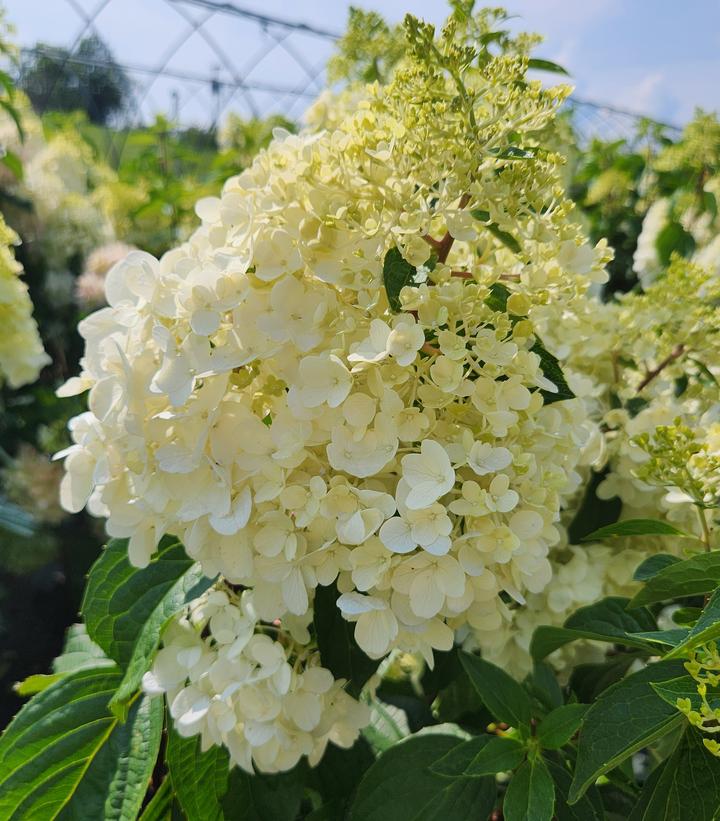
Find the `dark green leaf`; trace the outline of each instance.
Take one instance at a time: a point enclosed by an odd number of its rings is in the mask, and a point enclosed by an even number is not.
[[[569,76],[569,72],[565,68],[554,62],[549,60],[537,58],[530,58],[528,61],[528,68],[538,70],[561,74]]]
[[[105,821],[135,821],[143,802],[159,751],[163,722],[163,702],[161,698],[152,698],[144,695],[134,700],[125,723],[116,723],[106,742],[92,760],[70,801],[56,817],[60,821],[85,821],[96,818]]]
[[[519,766],[525,758],[527,751],[523,744],[512,738],[478,735],[454,748],[430,768],[433,773],[453,778],[464,776],[469,777],[479,777],[512,770]]]
[[[667,681],[682,674],[683,670],[682,663],[675,661],[660,661],[633,674],[607,689],[590,708],[584,718],[578,742],[578,754],[574,779],[569,799],[573,804],[599,776],[616,767],[635,752],[664,735],[685,720],[682,714],[659,698],[652,688],[651,683]]]
[[[539,758],[535,760],[529,760],[520,766],[509,782],[503,805],[503,818],[507,821],[550,821],[553,816],[555,801],[555,787],[549,771],[544,761]]]
[[[226,821],[294,821],[298,814],[304,790],[302,776],[304,765],[299,765],[292,771],[269,776],[256,774],[250,775],[236,766],[230,772],[228,782],[228,790],[221,803]]]
[[[532,715],[532,704],[529,696],[520,684],[502,669],[476,656],[461,652],[460,657],[463,665],[474,687],[496,721],[501,721],[520,729],[522,733],[528,731]]]
[[[703,610],[699,618],[682,642],[675,647],[666,657],[670,658],[681,657],[700,645],[716,639],[720,636],[720,588],[713,593]]]
[[[673,629],[633,633],[627,635],[645,642],[664,645],[670,647],[674,647],[684,641],[690,631],[686,628],[675,628]]]
[[[673,535],[683,537],[696,538],[679,530],[669,523],[660,520],[646,519],[628,519],[601,528],[584,537],[581,541],[599,541],[609,537],[622,536],[653,535]]]
[[[540,723],[537,728],[536,735],[542,747],[548,749],[556,749],[565,745],[577,731],[583,718],[589,707],[588,705],[574,703],[560,706],[547,715]]]
[[[489,288],[490,292],[489,296],[485,299],[485,304],[492,310],[498,312],[507,312],[507,300],[511,294],[508,288],[501,283],[497,282],[492,284]]]
[[[168,538],[161,543],[157,553],[147,567],[139,569],[129,563],[126,540],[111,540],[90,571],[82,606],[89,636],[123,668],[125,674],[111,705],[122,714],[128,701],[137,689],[144,673],[148,670],[159,645],[161,632],[167,621],[189,601],[199,597],[213,582],[205,577],[197,564],[187,556],[182,545],[175,540]]]
[[[701,554],[667,566],[652,577],[630,602],[628,606],[633,608],[677,598],[711,593],[720,583],[720,551]]]
[[[671,680],[659,683],[653,683],[652,687],[656,694],[672,707],[676,707],[678,699],[686,699],[690,701],[693,710],[700,711],[702,704],[702,698],[698,691],[698,683],[689,675],[684,675]],[[712,709],[720,707],[720,688],[711,685],[706,687],[706,698]]]
[[[173,790],[186,816],[190,819],[201,818],[205,821],[225,821],[221,801],[228,789],[229,755],[226,749],[214,746],[205,752],[200,751],[200,737],[182,738],[171,727],[168,731],[168,739],[166,757]]]
[[[570,544],[577,544],[588,534],[599,528],[617,521],[621,511],[622,505],[620,498],[600,499],[596,492],[598,487],[608,474],[608,468],[601,471],[592,473],[587,483],[585,492],[579,508],[568,528],[568,537]]]
[[[173,799],[173,794],[171,781],[169,777],[166,777],[154,794],[152,798],[143,811],[138,821],[170,821]]]
[[[498,240],[516,254],[520,254],[522,249],[517,239],[507,232],[503,230],[494,222],[489,222],[490,218],[489,212],[481,209],[473,209],[470,213],[475,218],[484,223],[484,227]]]
[[[515,160],[520,159],[535,159],[537,155],[535,148],[525,149],[515,146],[507,146],[503,148],[490,149],[487,153],[499,159],[511,159]],[[482,211],[479,213],[487,213]]]
[[[349,683],[347,689],[353,696],[357,696],[366,682],[377,668],[379,661],[370,659],[358,646],[354,638],[354,625],[343,618],[336,603],[339,596],[336,586],[333,584],[327,587],[317,586],[313,606],[314,614],[314,623],[318,646],[323,665],[332,672],[335,678],[346,678]]]
[[[402,310],[402,304],[400,300],[400,293],[404,287],[413,284],[418,270],[403,258],[402,254],[397,247],[393,247],[386,254],[383,266],[383,279],[391,311],[398,312]]]
[[[630,666],[641,656],[637,653],[621,653],[599,663],[578,664],[571,672],[569,684],[570,688],[580,701],[584,703],[591,703],[603,692],[625,676]]]
[[[558,392],[553,392],[545,390],[541,391],[546,405],[555,402],[574,398],[575,395],[568,385],[558,360],[554,355],[547,351],[540,340],[537,338],[530,350],[540,358],[540,365],[543,375],[556,386]]]
[[[580,608],[567,619],[563,627],[542,626],[536,629],[531,641],[530,651],[534,659],[542,659],[560,647],[570,642],[582,639],[589,639],[638,647],[643,649],[647,647],[646,641],[634,638],[627,634],[657,630],[657,626],[651,613],[644,609],[629,613],[626,609],[628,599],[621,597],[608,597],[595,604]]]
[[[113,666],[113,661],[106,656],[103,651],[88,635],[84,624],[72,624],[67,631],[62,654],[53,661],[52,668],[54,673],[62,674],[92,667],[103,666]]]
[[[341,749],[333,744],[329,744],[318,766],[310,770],[311,785],[319,792],[325,804],[332,804],[337,810],[335,817],[343,817],[345,809],[351,801],[358,785],[364,774],[374,762],[373,754],[367,742],[361,736],[350,749]]]
[[[469,779],[465,778],[452,780],[433,774],[429,768],[461,742],[458,737],[438,734],[419,734],[395,745],[380,756],[361,781],[349,815],[350,821],[464,821],[471,817],[481,819],[488,817],[495,803],[496,789],[494,778]]]
[[[566,768],[556,761],[546,760],[546,764],[555,784],[555,794],[556,798],[555,815],[558,821],[603,821],[605,815],[600,794],[595,787],[591,787],[575,805],[568,804],[568,795],[572,780],[572,775]]]
[[[135,701],[124,724],[119,724],[108,708],[109,699],[120,681],[120,672],[115,668],[93,668],[68,674],[36,696],[22,708],[0,739],[0,818],[11,820],[55,818],[72,819],[103,819],[123,821],[136,818],[143,800],[158,750],[162,725],[162,707],[159,701],[143,697]]]
[[[712,755],[703,747],[701,734],[688,727],[671,757],[654,778],[649,779],[628,821],[677,821],[681,819],[691,819],[695,821],[712,821],[716,819],[720,802],[720,759]]]
[[[563,694],[555,673],[549,665],[541,661],[536,661],[531,672],[525,680],[524,684],[534,698],[540,702],[546,712],[552,711],[563,704]]]
[[[653,554],[646,559],[636,568],[633,578],[636,581],[646,581],[652,578],[659,572],[670,565],[681,561],[678,557],[668,554]]]

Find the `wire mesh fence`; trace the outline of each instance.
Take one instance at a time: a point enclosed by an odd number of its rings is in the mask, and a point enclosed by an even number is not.
[[[294,121],[324,86],[326,62],[340,33],[294,19],[270,15],[220,0],[54,0],[71,21],[65,28],[72,31],[62,49],[44,44],[29,45],[22,49],[25,56],[44,56],[61,64],[100,69],[108,68],[111,62],[78,54],[78,47],[89,35],[109,44],[114,54],[112,64],[130,79],[129,103],[113,124],[121,128],[130,128],[148,123],[161,113],[180,126],[216,127],[230,111],[245,117],[261,117],[279,113]],[[632,140],[645,116],[597,102],[572,97],[568,105],[576,132],[582,142],[592,138]],[[145,20],[143,27],[136,27],[130,41],[118,37],[119,18]],[[128,53],[151,54],[153,58],[141,62],[129,58]],[[681,130],[672,124],[662,124],[670,137]],[[48,92],[48,102],[52,102],[52,89]]]

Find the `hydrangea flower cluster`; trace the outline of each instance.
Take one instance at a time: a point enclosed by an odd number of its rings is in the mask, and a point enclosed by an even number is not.
[[[165,646],[158,652],[151,671],[143,678],[143,689],[150,694],[166,694],[176,731],[183,737],[200,735],[203,751],[214,745],[226,745],[232,762],[253,774],[253,765],[265,773],[292,769],[304,754],[312,766],[319,761],[329,741],[343,748],[351,747],[368,718],[368,707],[351,698],[343,688],[344,680],[335,680],[331,672],[320,665],[318,653],[307,646],[310,635],[299,619],[287,631],[271,624],[260,625],[253,603],[254,593],[248,589],[238,596],[228,589],[214,590],[194,602],[183,615],[175,619],[164,636]]]
[[[201,226],[185,244],[158,259],[137,250],[109,271],[104,285],[108,304],[79,325],[87,344],[82,373],[63,388],[65,395],[89,389],[89,411],[73,420],[61,496],[64,507],[105,516],[110,535],[129,538],[129,559],[140,567],[149,562],[163,534],[175,534],[208,575],[252,592],[252,611],[263,624],[309,623],[317,586],[337,585],[337,604],[366,654],[379,659],[395,648],[420,653],[432,664],[434,650],[449,650],[456,636],[489,648],[514,611],[552,583],[551,551],[564,548],[562,517],[598,454],[600,434],[584,400],[574,397],[537,331],[544,318],[587,311],[587,286],[605,280],[606,247],[584,244],[558,180],[559,157],[537,146],[534,135],[549,124],[566,90],[524,80],[526,57],[472,52],[486,27],[482,16],[452,21],[440,36],[411,18],[407,25],[408,53],[387,85],[368,85],[330,129],[293,136],[282,132],[245,172],[227,182],[221,196],[197,202]],[[174,716],[211,743],[234,744],[230,720],[193,706],[217,698],[241,711],[227,687],[245,681],[246,662],[214,680],[207,667],[222,651],[193,633],[193,653],[183,651],[186,626],[168,633],[162,659],[199,659],[169,679],[156,667],[157,686],[171,696]],[[268,769],[290,767],[297,750],[312,755],[310,740],[287,741],[296,730],[285,729],[237,742],[236,761]]]
[[[13,255],[12,246],[18,243],[18,238],[0,215],[0,329],[0,378],[6,379],[9,385],[14,388],[33,381],[37,378],[41,369],[50,361],[42,346],[37,326],[32,316],[33,307],[25,284],[20,278],[23,268]]]

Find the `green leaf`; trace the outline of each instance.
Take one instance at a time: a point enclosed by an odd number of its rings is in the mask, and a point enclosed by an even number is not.
[[[528,732],[532,715],[532,704],[529,696],[518,682],[498,667],[476,656],[462,652],[459,657],[473,685],[495,720],[504,722],[519,729],[523,732]]]
[[[419,734],[397,744],[382,754],[367,772],[359,785],[356,797],[350,810],[349,821],[465,821],[469,818],[487,818],[493,809],[496,798],[495,778],[463,778],[451,780],[433,773],[429,768],[461,742],[458,737],[438,734]]]
[[[610,472],[606,466],[602,471],[592,472],[586,486],[584,494],[578,510],[568,527],[568,538],[570,544],[577,544],[589,533],[605,525],[616,522],[621,512],[622,504],[620,498],[600,499],[597,495],[597,488]]]
[[[691,535],[679,530],[668,523],[660,520],[648,519],[628,519],[601,528],[584,537],[581,541],[598,541],[609,537],[622,536],[655,535],[672,535],[689,538],[697,538]]]
[[[681,561],[678,557],[668,554],[654,554],[645,559],[636,569],[633,578],[636,581],[647,581],[653,577],[664,568]]]
[[[689,727],[682,737],[677,747],[657,776],[648,780],[634,809],[627,821],[676,821],[680,819],[692,819],[696,821],[712,821],[717,818],[720,792],[720,759],[712,755],[703,747],[701,734]]]
[[[558,821],[604,821],[605,815],[600,794],[596,787],[591,787],[575,805],[568,804],[568,795],[572,780],[572,774],[563,766],[556,761],[546,760],[546,764],[555,784],[555,794],[556,798],[555,815]]]
[[[23,166],[20,157],[14,152],[6,150],[0,159],[2,162],[18,180],[23,180]]]
[[[603,692],[625,676],[631,666],[641,655],[637,653],[621,653],[600,663],[594,663],[578,664],[571,672],[569,684],[570,688],[580,701],[584,703],[592,703]]]
[[[14,692],[21,697],[28,697],[41,692],[54,683],[62,678],[62,674],[35,674],[27,677],[13,686]]]
[[[540,367],[544,376],[557,387],[557,392],[553,392],[545,390],[541,391],[545,405],[555,402],[574,398],[575,395],[568,385],[558,360],[554,355],[547,351],[540,340],[537,338],[530,350],[540,357]]]
[[[684,258],[689,258],[695,249],[696,245],[694,238],[678,221],[671,221],[662,227],[655,240],[655,245],[661,266],[667,266],[674,251]]]
[[[402,304],[400,300],[400,293],[404,287],[413,284],[417,273],[417,268],[406,261],[397,247],[393,247],[385,255],[383,266],[383,279],[390,307],[393,312],[401,312]]]
[[[548,664],[540,661],[535,661],[532,672],[525,678],[524,685],[532,696],[540,702],[546,711],[551,711],[563,704],[563,694],[554,671]]]
[[[589,705],[573,703],[558,707],[546,716],[537,727],[536,735],[542,747],[548,749],[557,749],[565,745],[577,731],[585,714],[589,708]]]
[[[635,608],[680,597],[694,596],[712,592],[720,583],[720,551],[700,554],[669,565],[652,577],[630,602],[628,607]]]
[[[523,744],[512,738],[483,735],[478,735],[454,748],[430,768],[433,773],[453,778],[462,777],[479,777],[515,769],[525,759],[527,750]]]
[[[337,606],[338,592],[336,586],[333,584],[325,587],[317,586],[313,606],[314,616],[314,624],[319,651],[323,666],[330,670],[336,678],[343,678],[348,680],[347,692],[357,697],[365,683],[373,675],[380,661],[370,659],[358,646],[354,638],[354,625],[343,618]]]
[[[503,805],[503,818],[507,821],[550,821],[553,816],[555,801],[555,789],[552,777],[544,761],[539,758],[534,760],[529,760],[522,764],[509,782]]]
[[[163,726],[163,702],[161,698],[154,698],[144,695],[135,700],[124,723],[116,723],[106,742],[89,765],[71,800],[57,816],[58,821],[83,821],[94,818],[110,821],[135,821],[142,805],[158,754]]]
[[[126,704],[136,691],[144,674],[149,668],[159,645],[162,630],[170,618],[188,602],[199,597],[213,582],[203,575],[199,565],[187,556],[182,545],[174,539],[166,538],[161,543],[157,553],[147,567],[139,569],[131,565],[128,558],[126,540],[112,539],[91,569],[81,609],[90,636],[126,673],[110,706],[122,716]]]
[[[88,635],[84,624],[73,624],[67,630],[62,654],[53,660],[52,669],[55,674],[64,674],[86,668],[101,666],[114,666],[114,662],[106,656],[103,651]]]
[[[682,674],[683,670],[682,663],[675,661],[660,661],[633,674],[607,689],[590,708],[584,718],[578,742],[578,753],[575,773],[569,799],[571,803],[576,802],[597,778],[617,766],[631,755],[667,733],[686,719],[679,712],[659,698],[652,688],[651,683],[667,681]]]
[[[520,243],[510,234],[502,229],[495,223],[490,221],[490,215],[488,211],[480,209],[473,209],[470,213],[476,219],[484,223],[484,227],[498,240],[516,254],[520,254],[522,250]]]
[[[634,633],[628,635],[648,643],[660,644],[671,647],[674,647],[684,641],[690,631],[686,628],[671,628],[673,629]]]
[[[699,618],[682,642],[666,655],[666,658],[674,658],[684,656],[691,650],[700,645],[716,639],[720,636],[720,588],[714,592],[704,608]]]
[[[689,675],[683,675],[669,681],[658,683],[653,683],[652,687],[656,694],[672,707],[677,707],[677,699],[689,699],[693,710],[700,711],[702,704],[702,699],[698,691],[698,683]],[[720,707],[720,688],[711,685],[707,687],[705,696],[712,709]]]
[[[205,821],[225,821],[221,803],[223,797],[227,791],[229,770],[229,755],[226,748],[214,746],[205,752],[200,751],[200,737],[183,738],[171,727],[168,731],[168,739],[166,756],[170,778],[175,795],[186,816],[190,819],[201,818]]]
[[[139,821],[170,821],[173,801],[173,794],[171,780],[167,776],[162,782],[140,816]]]
[[[157,756],[162,728],[162,706],[160,700],[143,697],[135,701],[123,725],[108,710],[109,700],[120,680],[120,673],[115,667],[80,670],[67,675],[37,695],[22,708],[0,739],[0,818],[15,821],[23,819],[95,819],[129,821],[139,812]]]
[[[317,766],[310,769],[310,784],[322,797],[325,805],[332,805],[336,811],[335,818],[345,817],[345,809],[350,803],[357,787],[364,774],[374,762],[374,757],[368,744],[362,736],[348,749],[341,749],[330,742],[320,762]]]
[[[629,634],[656,630],[657,626],[652,614],[645,609],[630,613],[626,609],[629,599],[621,597],[607,597],[599,602],[579,609],[566,620],[563,627],[541,626],[534,631],[530,646],[530,652],[534,659],[540,660],[567,643],[582,639],[587,639],[620,644],[647,649],[647,641],[631,637]]]
[[[492,310],[498,312],[507,312],[507,300],[511,294],[510,290],[501,283],[497,282],[489,286],[490,294],[485,300],[485,304]]]
[[[531,69],[540,70],[570,76],[568,71],[557,63],[549,60],[538,58],[530,58],[528,61],[528,68]]]
[[[298,765],[294,770],[270,776],[257,774],[250,775],[238,767],[233,768],[230,772],[228,780],[228,790],[221,802],[225,820],[230,821],[293,821],[297,818],[304,791],[302,775],[305,769],[303,765]]]

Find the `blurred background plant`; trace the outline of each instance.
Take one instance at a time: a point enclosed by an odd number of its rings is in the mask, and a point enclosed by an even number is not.
[[[76,619],[84,576],[104,540],[102,524],[83,513],[69,518],[57,505],[60,471],[50,456],[67,445],[66,420],[82,411],[84,398],[58,400],[54,390],[77,371],[82,348],[76,328],[79,320],[104,304],[105,273],[134,246],[158,256],[184,239],[196,225],[195,201],[219,193],[224,179],[241,171],[270,140],[275,128],[294,130],[300,125],[280,115],[245,120],[231,113],[218,128],[182,127],[163,115],[144,126],[123,126],[122,112],[132,105],[132,82],[101,40],[94,36],[83,39],[74,52],[47,46],[20,58],[11,45],[12,34],[2,22],[0,48],[9,70],[0,73],[0,209],[10,229],[3,246],[25,270],[21,281],[13,268],[13,282],[25,282],[42,342],[49,359],[36,380],[4,381],[0,392],[0,726],[16,712],[21,703],[11,690],[14,682],[49,669],[50,660],[60,652],[65,631]],[[594,242],[605,236],[615,251],[605,297],[649,285],[675,252],[720,273],[718,202],[720,195],[720,128],[716,116],[699,111],[679,137],[673,128],[638,117],[634,131],[619,139],[587,139],[577,131],[571,109],[542,141],[567,156],[566,182],[581,219]],[[351,10],[348,28],[328,66],[328,75],[352,104],[353,84],[381,80],[403,56],[397,30],[375,13]],[[321,97],[309,114],[317,124],[329,115]],[[495,33],[490,48],[504,49],[504,35]],[[557,72],[560,68],[541,60],[543,70]],[[44,364],[38,347],[36,366]]]

